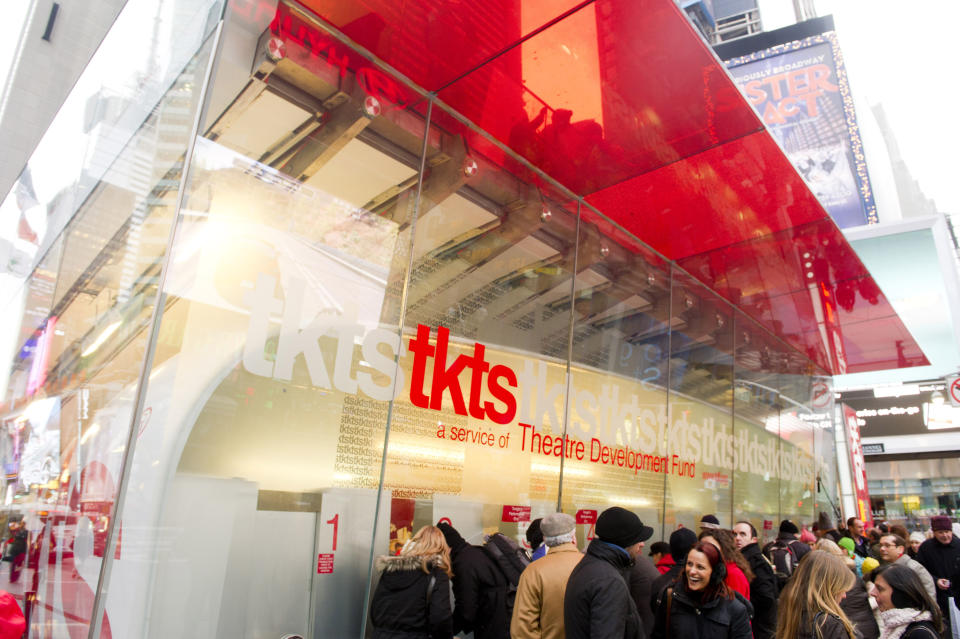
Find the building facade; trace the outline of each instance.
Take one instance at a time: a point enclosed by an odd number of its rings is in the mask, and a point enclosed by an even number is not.
[[[423,525],[447,520],[473,543],[497,529],[521,540],[530,520],[559,509],[577,516],[580,546],[592,538],[596,514],[612,504],[630,508],[661,537],[712,512],[726,525],[745,518],[770,537],[784,517],[806,524],[836,496],[831,373],[927,362],[884,299],[862,286],[843,307],[831,301],[844,280],[871,278],[681,11],[671,1],[599,2],[564,13],[507,1],[444,12],[428,4],[245,1],[130,0],[1,208],[5,219],[26,221],[34,235],[10,231],[26,256],[0,280],[17,321],[3,408],[6,517],[29,531],[28,550],[8,586],[28,608],[30,637],[352,637],[364,634],[376,555],[394,553]],[[509,16],[516,28],[491,23],[492,16]],[[634,38],[629,25],[650,30],[651,38]]]

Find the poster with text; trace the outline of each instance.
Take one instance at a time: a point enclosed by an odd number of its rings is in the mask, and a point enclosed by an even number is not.
[[[782,45],[730,60],[726,63],[735,81],[823,206],[842,229],[877,222],[876,208],[868,176],[852,100],[835,34],[831,32]]]

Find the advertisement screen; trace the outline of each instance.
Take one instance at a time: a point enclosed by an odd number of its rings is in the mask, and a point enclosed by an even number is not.
[[[877,222],[876,209],[867,173],[852,100],[835,34],[831,32],[728,60],[726,63],[735,81],[782,147],[797,170],[839,227],[846,228]]]

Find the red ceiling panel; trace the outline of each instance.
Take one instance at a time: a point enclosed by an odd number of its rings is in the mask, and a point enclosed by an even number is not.
[[[672,0],[598,0],[594,2],[495,0],[492,4],[447,0],[404,1],[394,0],[295,0],[428,90],[437,91],[441,101],[526,159],[724,297],[818,365],[837,374],[925,364],[926,359],[843,236],[776,144],[708,47]],[[464,136],[471,150],[537,184],[537,177],[481,135],[466,129],[440,107],[434,109],[434,125]],[[629,250],[631,243],[620,229],[597,220],[593,222]]]
[[[761,129],[762,123],[743,100],[732,81],[672,3],[659,0],[600,0],[583,8],[439,92],[439,98],[568,187],[581,194],[591,193]]]
[[[295,0],[301,5],[403,73],[413,81],[429,91],[437,90],[480,65],[486,60],[509,48],[522,38],[581,5],[590,3],[583,0],[488,0],[481,2],[466,0],[355,0],[348,2],[341,0]]]

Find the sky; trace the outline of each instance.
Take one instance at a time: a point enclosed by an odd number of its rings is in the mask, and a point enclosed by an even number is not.
[[[960,129],[956,121],[957,107],[960,103],[960,88],[954,68],[956,31],[960,21],[960,3],[955,0],[923,0],[913,3],[894,2],[890,0],[814,0],[817,15],[832,15],[847,69],[851,91],[860,98],[858,118],[871,117],[862,110],[879,102],[883,105],[905,162],[927,197],[932,198],[941,212],[960,215],[960,181],[957,176]],[[766,30],[793,23],[792,0],[767,0],[761,2],[761,19]]]

